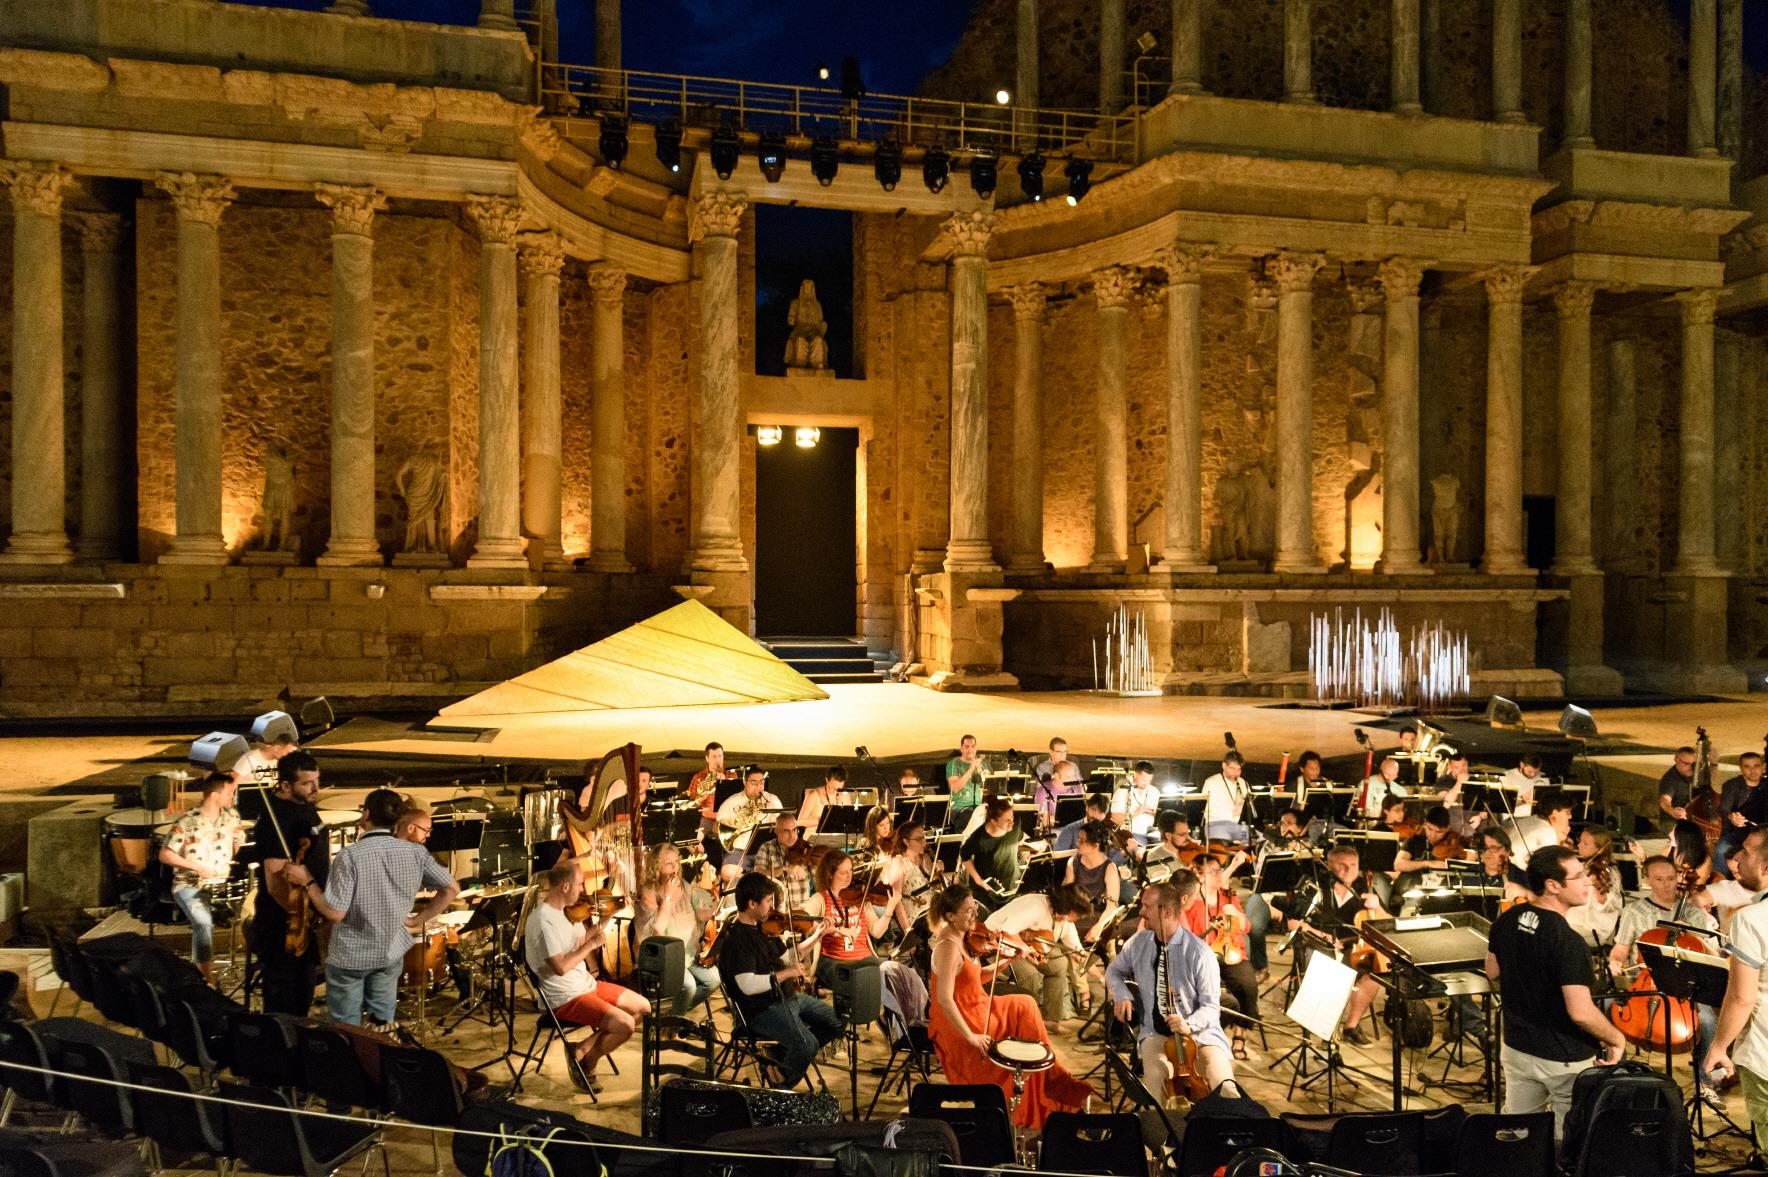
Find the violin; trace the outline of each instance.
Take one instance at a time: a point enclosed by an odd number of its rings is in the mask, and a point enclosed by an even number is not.
[[[850,907],[858,906],[862,903],[877,907],[884,907],[889,905],[895,897],[894,888],[877,881],[872,881],[868,886],[852,885],[839,892],[837,897],[843,906]]]
[[[1641,966],[1628,992],[1635,995],[1617,1002],[1609,1010],[1610,1021],[1623,1033],[1628,1042],[1642,1049],[1680,1053],[1691,1051],[1697,1027],[1695,1011],[1689,1001],[1669,997],[1659,992],[1648,968]],[[1707,952],[1707,944],[1693,934],[1655,926],[1638,937],[1636,944],[1672,945],[1688,951]],[[1692,872],[1684,872],[1678,887],[1678,896],[1685,897],[1695,889]]]
[[[288,914],[284,947],[285,953],[291,957],[299,957],[305,955],[314,931],[314,921],[318,914],[312,907],[306,886],[290,889],[285,882],[286,909]],[[301,865],[311,845],[311,838],[303,837],[298,840],[291,862]]]
[[[1171,1072],[1166,1093],[1173,1098],[1184,1098],[1194,1103],[1208,1095],[1212,1089],[1202,1071],[1200,1055],[1195,1039],[1187,1030],[1169,1033],[1156,1012],[1156,1029],[1165,1034],[1164,1052]],[[1136,1023],[1140,1024],[1140,1010],[1135,1013]],[[1173,994],[1173,1009],[1177,1009],[1176,994]]]
[[[597,922],[605,922],[612,919],[622,904],[622,899],[606,889],[600,889],[593,893],[584,895],[579,901],[566,907],[563,912],[571,923],[582,923],[593,919]]]
[[[764,934],[770,937],[782,939],[790,938],[800,939],[810,936],[820,923],[816,917],[801,913],[788,914],[781,912],[774,912],[761,921],[760,926]]]
[[[1430,857],[1436,861],[1448,862],[1461,860],[1465,854],[1465,847],[1459,834],[1452,830],[1444,835],[1442,839],[1430,848]]]
[[[972,955],[978,957],[993,955],[1003,962],[1032,955],[1030,947],[1015,934],[991,930],[979,924],[966,934],[965,945]]]

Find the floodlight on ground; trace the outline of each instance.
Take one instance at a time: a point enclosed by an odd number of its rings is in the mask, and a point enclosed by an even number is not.
[[[598,142],[600,156],[607,167],[617,170],[621,167],[628,153],[629,144],[627,124],[625,118],[609,115],[602,119]]]

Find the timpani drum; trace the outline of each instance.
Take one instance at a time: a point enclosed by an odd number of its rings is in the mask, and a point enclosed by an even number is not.
[[[988,1059],[1001,1068],[1014,1071],[1016,1075],[1042,1072],[1052,1067],[1055,1061],[1054,1053],[1048,1043],[1034,1040],[1009,1039],[991,1041],[987,1051]]]
[[[137,807],[112,811],[103,820],[104,835],[109,847],[113,864],[119,874],[138,875],[144,873],[149,865],[155,832],[162,826],[169,830],[171,824],[164,810],[151,810]]]

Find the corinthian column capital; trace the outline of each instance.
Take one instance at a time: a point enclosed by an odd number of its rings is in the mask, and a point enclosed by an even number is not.
[[[1481,277],[1486,289],[1488,303],[1492,305],[1515,305],[1521,303],[1526,286],[1535,272],[1535,268],[1527,266],[1501,266],[1485,271]]]
[[[1324,256],[1318,253],[1283,253],[1276,256],[1269,265],[1269,272],[1280,293],[1287,294],[1311,290],[1315,276],[1324,264]]]
[[[109,254],[117,252],[122,242],[126,220],[121,214],[106,212],[82,212],[75,215],[74,220],[81,234],[83,251],[92,254]]]
[[[1592,281],[1572,279],[1561,284],[1553,290],[1552,295],[1557,314],[1561,319],[1578,318],[1587,318],[1591,313],[1598,285]]]
[[[467,200],[467,211],[477,227],[482,243],[515,246],[524,221],[524,214],[520,201],[513,198],[476,195],[468,195]]]
[[[315,199],[332,211],[332,233],[372,237],[374,213],[387,207],[387,197],[372,186],[355,186],[321,183],[315,187]]]
[[[161,172],[156,177],[156,185],[167,193],[173,204],[179,220],[217,227],[224,212],[237,196],[231,181],[222,176]]]
[[[1422,278],[1430,263],[1413,258],[1395,257],[1384,260],[1378,268],[1378,278],[1386,298],[1389,302],[1417,296]]]
[[[1095,272],[1092,276],[1095,300],[1100,309],[1127,307],[1135,296],[1138,284],[1137,274],[1127,267],[1113,266]]]
[[[736,237],[749,202],[742,195],[723,191],[708,192],[693,203],[690,220],[690,240],[696,242],[707,237]]]
[[[1160,249],[1154,257],[1154,265],[1165,271],[1169,284],[1192,284],[1200,282],[1204,268],[1216,255],[1217,251],[1214,245],[1176,244]]]
[[[1040,283],[1028,283],[1004,288],[1001,292],[1011,305],[1017,320],[1033,320],[1042,316],[1047,303],[1047,291]]]
[[[588,270],[588,282],[594,302],[603,304],[622,302],[628,279],[627,274],[622,270],[610,267],[598,267]]]
[[[551,231],[533,233],[522,233],[518,239],[519,250],[518,261],[524,274],[531,277],[557,277],[563,267],[564,253],[559,237]]]
[[[985,257],[994,224],[994,215],[986,211],[979,211],[952,213],[944,222],[943,231],[952,244],[954,252],[957,256]]]
[[[15,213],[34,213],[55,217],[60,215],[65,192],[72,182],[71,174],[57,165],[27,161],[0,161],[0,182],[8,186]]]
[[[1675,296],[1680,305],[1683,325],[1709,325],[1714,322],[1716,302],[1718,291],[1713,288],[1684,290]]]

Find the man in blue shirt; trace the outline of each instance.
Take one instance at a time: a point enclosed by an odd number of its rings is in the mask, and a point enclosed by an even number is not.
[[[1219,964],[1210,948],[1189,929],[1185,912],[1200,901],[1198,880],[1192,872],[1180,869],[1167,882],[1148,885],[1139,901],[1143,928],[1128,939],[1106,971],[1106,987],[1118,1019],[1134,1026],[1143,1082],[1156,1095],[1165,1093],[1172,1071],[1165,1055],[1166,1040],[1176,1033],[1196,1040],[1199,1070],[1212,1089],[1234,1078],[1227,1039],[1221,1025]]]

